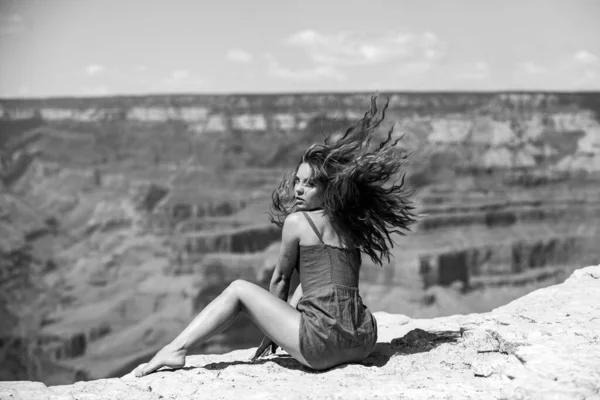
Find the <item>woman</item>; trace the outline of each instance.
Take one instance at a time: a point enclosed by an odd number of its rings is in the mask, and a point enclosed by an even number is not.
[[[244,312],[266,334],[253,359],[280,347],[305,366],[317,370],[327,369],[344,363],[361,361],[371,353],[377,340],[377,326],[375,318],[362,302],[358,288],[361,251],[381,266],[383,257],[390,259],[391,233],[403,234],[415,220],[404,184],[404,176],[390,184],[390,178],[398,176],[407,154],[398,154],[394,147],[399,139],[391,143],[392,129],[387,133],[387,139],[375,149],[371,149],[372,134],[384,119],[387,103],[378,118],[376,100],[373,96],[370,110],[335,143],[311,146],[303,155],[292,179],[285,177],[273,194],[271,221],[282,228],[282,240],[279,257],[270,283],[270,292],[252,283],[240,280],[233,282],[214,300],[169,344],[159,351],[149,363],[136,369],[135,376],[144,376],[164,366],[179,368],[184,366],[186,353],[194,345],[228,328],[240,312]],[[299,268],[300,284],[287,304],[290,281],[294,268]]]

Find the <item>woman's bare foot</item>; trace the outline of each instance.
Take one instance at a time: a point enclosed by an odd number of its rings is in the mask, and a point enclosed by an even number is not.
[[[187,351],[184,349],[177,349],[171,345],[168,345],[163,348],[153,357],[149,363],[139,367],[134,372],[135,377],[142,377],[155,371],[164,366],[175,369],[182,368],[185,364],[185,358]]]

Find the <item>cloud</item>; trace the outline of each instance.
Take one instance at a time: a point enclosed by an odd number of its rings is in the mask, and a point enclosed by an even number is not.
[[[163,80],[163,84],[170,86],[181,88],[182,87],[189,87],[191,88],[201,86],[204,84],[203,80],[199,78],[194,76],[189,70],[185,69],[177,69],[172,71],[170,75]]]
[[[372,36],[362,35],[350,32],[341,32],[329,35],[312,30],[305,30],[293,34],[286,40],[286,44],[303,49],[311,60],[320,65],[343,66],[376,65],[398,59],[417,59],[424,58],[432,60],[442,57],[445,51],[445,43],[434,34],[429,31],[421,34],[393,32],[384,35]]]
[[[440,58],[444,55],[444,51],[440,49],[432,48],[428,49],[423,52],[425,58],[429,60],[435,60]]]
[[[173,71],[168,79],[175,81],[180,81],[188,79],[191,75],[191,74],[188,70],[184,69],[179,69]]]
[[[598,87],[599,80],[597,80],[598,75],[596,71],[588,69],[582,72],[574,82],[574,88],[577,90],[588,90],[593,89]]]
[[[462,67],[460,72],[458,72],[455,76],[460,79],[473,80],[481,80],[486,78],[489,76],[490,68],[486,62],[482,61],[478,61],[476,62],[467,64]]]
[[[247,63],[251,61],[252,61],[253,56],[249,53],[240,49],[232,49],[227,52],[226,57],[229,61],[241,63]]]
[[[85,69],[86,74],[89,75],[96,75],[104,71],[105,69],[105,67],[101,65],[95,64],[89,64]]]
[[[577,83],[584,84],[588,84],[594,82],[596,79],[597,75],[596,71],[592,70],[585,70],[579,82]]]
[[[29,29],[25,22],[24,18],[20,14],[14,13],[0,13],[0,36],[18,36],[23,34],[29,31]]]
[[[267,55],[268,65],[268,73],[273,76],[279,78],[300,81],[312,81],[324,79],[332,79],[338,81],[344,81],[346,77],[343,73],[338,70],[333,66],[329,65],[319,65],[309,68],[294,70],[283,66],[277,61],[275,57],[271,55]]]
[[[547,67],[540,65],[530,61],[528,61],[519,64],[519,69],[524,72],[530,74],[544,74],[548,72],[549,72]]]
[[[573,57],[577,61],[581,63],[589,64],[596,63],[598,60],[598,56],[597,56],[590,52],[586,50],[581,50],[577,52],[576,52]]]

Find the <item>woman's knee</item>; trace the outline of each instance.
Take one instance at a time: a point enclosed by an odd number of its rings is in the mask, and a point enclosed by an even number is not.
[[[240,279],[236,279],[230,283],[226,290],[239,297],[248,286],[249,282]]]
[[[228,288],[226,289],[226,293],[233,297],[239,306],[241,311],[247,314],[247,310],[245,302],[249,299],[249,290],[252,284],[246,280],[237,279],[229,284]]]

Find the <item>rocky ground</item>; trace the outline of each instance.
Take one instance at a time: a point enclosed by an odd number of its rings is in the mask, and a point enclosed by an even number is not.
[[[142,378],[136,378],[130,373],[122,377],[47,387],[39,382],[0,382],[0,397],[4,399],[175,399],[203,397],[226,399],[248,398],[357,399],[367,398],[462,399],[600,399],[600,265],[576,270],[564,283],[535,291],[489,313],[462,315],[431,319],[411,319],[405,316],[379,312],[375,314],[378,321],[379,339],[374,352],[360,364],[344,365],[322,372],[312,372],[281,351],[254,364],[248,361],[255,349],[240,350],[221,355],[188,356],[186,368],[175,371],[166,369]]]

